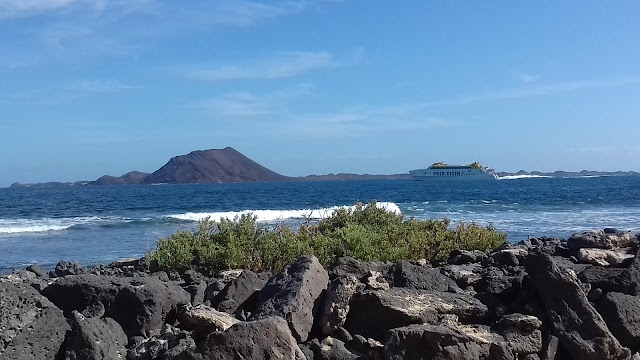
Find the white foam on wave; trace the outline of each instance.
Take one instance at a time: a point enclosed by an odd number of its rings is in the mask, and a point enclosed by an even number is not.
[[[553,176],[541,175],[506,175],[508,176],[504,176],[498,177],[498,180],[511,180],[516,179],[535,178],[550,178]]]
[[[65,230],[78,225],[86,225],[121,222],[131,221],[126,219],[113,217],[97,217],[81,217],[59,218],[25,219],[0,219],[0,234],[41,233],[39,232],[58,231]]]
[[[353,209],[355,206],[335,206],[326,208],[314,209],[278,210],[250,210],[219,212],[189,212],[182,214],[167,215],[167,217],[180,220],[191,221],[200,221],[206,218],[215,221],[219,221],[223,219],[233,219],[244,214],[252,214],[257,217],[257,221],[265,222],[289,219],[306,219],[319,220],[330,216],[337,210],[342,208],[347,209]],[[403,214],[397,204],[391,202],[377,202],[377,207],[399,215]]]

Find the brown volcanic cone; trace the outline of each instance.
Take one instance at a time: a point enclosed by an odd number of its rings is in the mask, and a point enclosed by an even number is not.
[[[156,183],[209,183],[283,181],[289,178],[272,171],[245,156],[231,147],[222,149],[200,150],[184,155],[173,157],[163,166],[145,178],[143,183],[147,184]]]

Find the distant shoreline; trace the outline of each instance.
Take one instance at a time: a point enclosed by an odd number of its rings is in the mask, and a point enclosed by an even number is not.
[[[258,182],[315,181],[378,180],[403,180],[412,179],[411,174],[364,174],[342,173],[334,174],[333,173],[321,175],[310,175],[298,177],[287,177],[281,180],[273,181],[245,181],[248,182]],[[515,176],[530,177],[565,178],[587,177],[610,176],[640,176],[640,172],[632,171],[618,171],[612,172],[590,171],[571,172],[563,171],[546,172],[534,171],[528,172],[522,170],[514,173],[510,172],[496,172],[499,178]],[[54,182],[32,183],[13,183],[7,188],[53,188],[73,186],[101,186],[124,185],[140,185],[131,183],[115,184],[102,184],[95,181],[78,181],[74,182]],[[232,181],[227,182],[184,183],[181,184],[202,184],[225,183],[235,183]]]

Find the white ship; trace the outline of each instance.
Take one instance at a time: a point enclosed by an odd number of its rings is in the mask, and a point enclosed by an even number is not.
[[[499,177],[493,172],[493,170],[483,166],[476,162],[466,165],[452,165],[441,162],[437,162],[425,169],[417,169],[409,171],[412,177],[417,180],[428,180],[432,179],[453,180],[494,180]]]

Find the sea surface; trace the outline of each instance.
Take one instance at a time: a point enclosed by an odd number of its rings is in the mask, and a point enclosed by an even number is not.
[[[473,222],[484,225],[492,224],[500,231],[506,232],[510,241],[516,242],[527,238],[544,236],[566,238],[576,232],[607,227],[640,232],[640,176],[622,177],[554,178],[531,178],[509,177],[494,181],[462,182],[398,180],[379,180],[171,185],[75,186],[56,188],[0,188],[0,273],[36,263],[51,269],[59,260],[69,260],[88,265],[110,262],[117,259],[142,256],[155,245],[158,238],[182,229],[193,229],[199,219],[209,216],[215,219],[234,216],[244,212],[252,212],[266,223],[283,222],[294,225],[308,218],[318,218],[330,214],[336,207],[351,206],[358,202],[380,201],[391,210],[400,211],[407,218],[449,218],[453,222]]]

